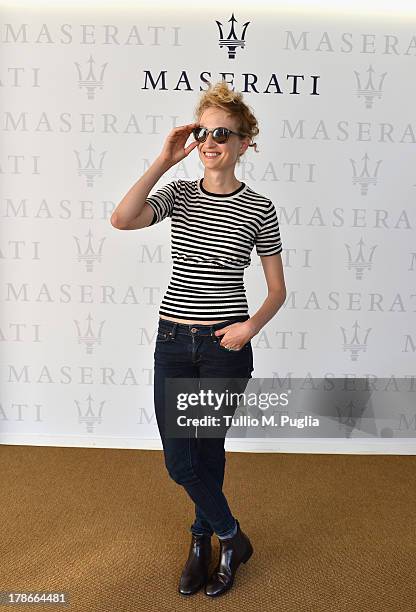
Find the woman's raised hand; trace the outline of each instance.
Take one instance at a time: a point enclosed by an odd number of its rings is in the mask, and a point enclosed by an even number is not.
[[[199,125],[198,123],[192,123],[186,125],[173,128],[167,137],[159,157],[163,163],[170,167],[174,165],[186,157],[198,145],[197,141],[193,142],[185,148],[185,144],[191,134],[193,129]]]

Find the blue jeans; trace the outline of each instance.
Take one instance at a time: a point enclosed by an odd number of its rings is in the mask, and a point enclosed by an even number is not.
[[[159,318],[158,330],[154,355],[154,397],[155,413],[164,451],[165,465],[170,477],[177,483],[182,485],[195,504],[195,519],[189,530],[194,534],[216,534],[223,538],[232,533],[236,524],[222,489],[226,462],[224,445],[227,428],[222,430],[218,437],[198,437],[190,427],[188,437],[177,438],[165,436],[165,378],[227,378],[227,389],[233,391],[233,379],[240,379],[234,384],[239,393],[244,392],[253,370],[253,354],[250,340],[239,350],[229,351],[220,345],[223,336],[214,336],[215,331],[233,323],[249,319],[249,315],[209,325],[177,323]]]

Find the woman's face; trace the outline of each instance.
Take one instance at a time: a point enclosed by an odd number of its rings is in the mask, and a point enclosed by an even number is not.
[[[230,168],[234,169],[236,163],[240,154],[244,152],[247,148],[249,143],[249,137],[243,139],[234,134],[230,134],[228,141],[222,144],[216,143],[212,137],[212,133],[209,133],[206,140],[197,146],[200,158],[206,169],[219,170]],[[211,129],[218,127],[224,127],[233,130],[235,133],[239,131],[236,118],[232,117],[222,109],[211,107],[204,111],[199,120],[199,126]],[[220,154],[215,157],[206,157],[205,152],[214,152]]]

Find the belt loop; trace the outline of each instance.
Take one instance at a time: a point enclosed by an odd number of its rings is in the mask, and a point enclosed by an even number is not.
[[[171,334],[174,339],[176,335],[176,332],[178,324],[177,322],[172,322]]]

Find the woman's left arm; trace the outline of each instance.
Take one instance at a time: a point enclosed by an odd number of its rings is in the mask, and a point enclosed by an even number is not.
[[[217,337],[225,336],[221,341],[221,346],[226,346],[230,344],[240,348],[255,336],[266,323],[273,317],[283,304],[286,298],[286,288],[284,278],[283,267],[280,253],[267,256],[260,256],[268,288],[268,296],[257,312],[250,318],[243,322],[233,323],[214,332]]]
[[[250,329],[251,338],[258,333],[261,329],[278,311],[285,301],[286,297],[286,289],[282,261],[280,253],[268,256],[260,256],[261,261],[267,283],[268,291],[267,298],[257,312],[249,319],[242,324]]]

